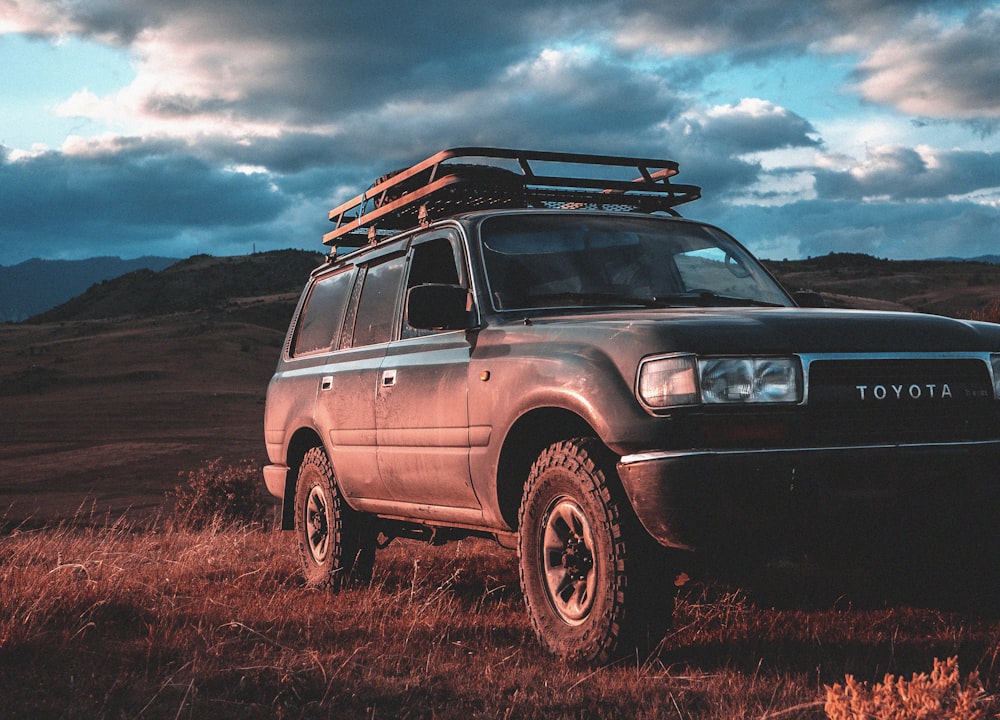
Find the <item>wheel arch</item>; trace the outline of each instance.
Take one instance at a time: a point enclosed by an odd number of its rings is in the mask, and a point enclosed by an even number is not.
[[[544,449],[557,442],[577,437],[599,437],[595,429],[580,415],[562,408],[535,408],[519,417],[507,433],[498,459],[497,476],[497,500],[503,518],[509,527],[518,529],[518,514],[525,483],[532,465]]]
[[[289,442],[286,453],[286,463],[289,469],[286,480],[282,502],[282,511],[281,526],[283,530],[294,530],[294,508],[299,468],[306,453],[313,448],[323,446],[322,440],[313,428],[305,427],[296,431]]]

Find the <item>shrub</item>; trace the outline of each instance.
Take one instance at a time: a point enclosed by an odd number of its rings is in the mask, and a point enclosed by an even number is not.
[[[223,467],[221,459],[214,459],[196,470],[187,473],[187,479],[176,486],[173,492],[174,505],[172,518],[177,525],[184,528],[197,529],[220,523],[264,523],[271,514],[273,506],[265,500],[259,468],[249,461],[244,460],[237,464]]]
[[[935,659],[931,675],[914,673],[910,681],[887,674],[882,683],[875,683],[870,689],[866,683],[858,683],[851,674],[846,677],[844,686],[837,684],[826,688],[827,694],[825,709],[830,720],[906,720],[916,718],[923,720],[980,720],[986,716],[985,705],[988,699],[975,671],[963,683],[960,679],[957,656],[944,661]]]

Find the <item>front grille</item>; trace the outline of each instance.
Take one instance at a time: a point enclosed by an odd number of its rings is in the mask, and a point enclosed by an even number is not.
[[[946,359],[813,360],[808,367],[808,388],[807,421],[801,429],[820,445],[887,443],[972,441],[997,438],[1000,434],[1000,405],[995,398],[987,366],[983,361],[973,358]]]

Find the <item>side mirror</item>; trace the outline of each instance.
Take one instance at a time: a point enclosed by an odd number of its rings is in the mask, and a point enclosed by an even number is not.
[[[443,284],[423,284],[409,289],[407,293],[406,306],[406,321],[409,326],[418,329],[449,330],[465,329],[469,328],[468,290],[459,286]]]
[[[793,297],[799,307],[810,308],[826,308],[826,303],[821,294],[814,291],[798,291],[794,293]]]

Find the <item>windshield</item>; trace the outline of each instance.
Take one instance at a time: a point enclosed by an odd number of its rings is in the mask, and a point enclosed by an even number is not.
[[[569,214],[516,214],[490,217],[483,222],[480,233],[488,282],[495,310],[544,309],[570,307],[668,307],[764,305],[791,306],[788,296],[742,247],[719,230],[691,222],[660,218]]]

